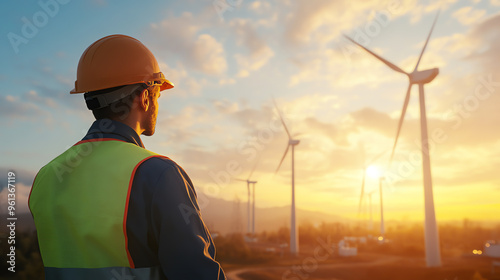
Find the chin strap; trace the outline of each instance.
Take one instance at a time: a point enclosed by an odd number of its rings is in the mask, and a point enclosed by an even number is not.
[[[97,94],[94,92],[89,92],[84,94],[85,101],[88,109],[93,110],[103,108],[132,94],[138,90],[139,88],[143,88],[148,87],[144,84],[133,84],[135,85],[130,85],[122,87],[113,91],[105,93]]]

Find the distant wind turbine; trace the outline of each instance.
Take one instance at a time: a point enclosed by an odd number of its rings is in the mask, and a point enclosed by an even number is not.
[[[363,174],[361,187],[361,191],[359,203],[358,208],[358,215],[360,214],[365,193],[365,185],[367,169],[371,164],[378,160],[381,156],[385,154],[386,151],[383,152],[377,155],[369,161],[365,161],[365,150],[363,145],[361,149],[362,149],[363,167]]]
[[[255,237],[255,184],[258,182],[256,181],[250,181],[250,184],[252,184],[252,193],[253,197],[252,202],[253,200],[252,211],[252,236]]]
[[[439,244],[439,238],[435,214],[432,185],[432,181],[429,150],[426,111],[425,105],[424,84],[430,83],[439,73],[439,69],[435,68],[424,70],[418,70],[419,64],[426,48],[439,15],[439,11],[433,23],[417,62],[415,67],[411,73],[406,72],[397,66],[364,47],[349,37],[344,35],[350,41],[367,51],[395,71],[406,75],[409,79],[409,85],[407,91],[398,125],[396,136],[391,155],[389,165],[392,161],[402,125],[409,101],[411,91],[411,87],[416,83],[419,87],[420,117],[421,125],[421,138],[422,146],[423,168],[425,207],[425,242],[426,262],[428,267],[437,267],[441,266],[441,258]]]
[[[255,234],[255,216],[254,218],[255,212],[255,185],[258,181],[251,181],[250,179],[257,165],[258,161],[259,160],[257,160],[252,169],[249,175],[246,180],[237,178],[235,178],[235,180],[242,181],[247,183],[247,191],[248,195],[247,204],[247,233],[251,233],[251,218],[253,218],[253,222],[252,233]],[[251,197],[250,184],[252,184],[254,193],[253,196],[253,216],[250,209],[251,205]]]
[[[384,177],[380,176],[382,177],[379,177],[379,187],[380,205],[380,211],[381,215],[380,222],[380,233],[383,241],[385,238],[385,231],[383,207],[383,199],[382,182],[384,181]]]
[[[290,252],[294,255],[298,255],[299,251],[298,236],[298,228],[296,222],[295,196],[295,191],[294,168],[294,147],[300,143],[300,140],[292,138],[286,125],[283,119],[277,104],[273,98],[273,101],[279,116],[282,124],[288,136],[288,142],[287,147],[275,172],[277,173],[283,161],[287,154],[290,147],[292,147],[291,152],[292,156],[292,175],[291,179],[292,189],[291,214]]]

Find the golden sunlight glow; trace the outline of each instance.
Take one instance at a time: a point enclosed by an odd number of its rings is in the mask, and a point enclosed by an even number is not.
[[[371,178],[377,179],[378,178],[381,176],[381,173],[378,167],[374,165],[371,165],[367,167],[366,171],[368,176]]]

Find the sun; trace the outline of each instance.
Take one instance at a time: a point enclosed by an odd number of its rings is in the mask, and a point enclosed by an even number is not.
[[[372,178],[379,178],[381,175],[381,173],[378,167],[374,165],[369,165],[366,170],[367,175]]]

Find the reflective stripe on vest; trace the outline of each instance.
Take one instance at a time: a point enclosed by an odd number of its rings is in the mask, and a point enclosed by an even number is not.
[[[137,167],[145,160],[159,155],[130,143],[117,140],[102,139],[98,140],[81,141],[63,153],[41,169],[35,179],[29,201],[29,206],[35,221],[41,254],[45,268],[99,268],[122,267],[135,268],[127,247],[126,223],[128,200],[133,179]]]

